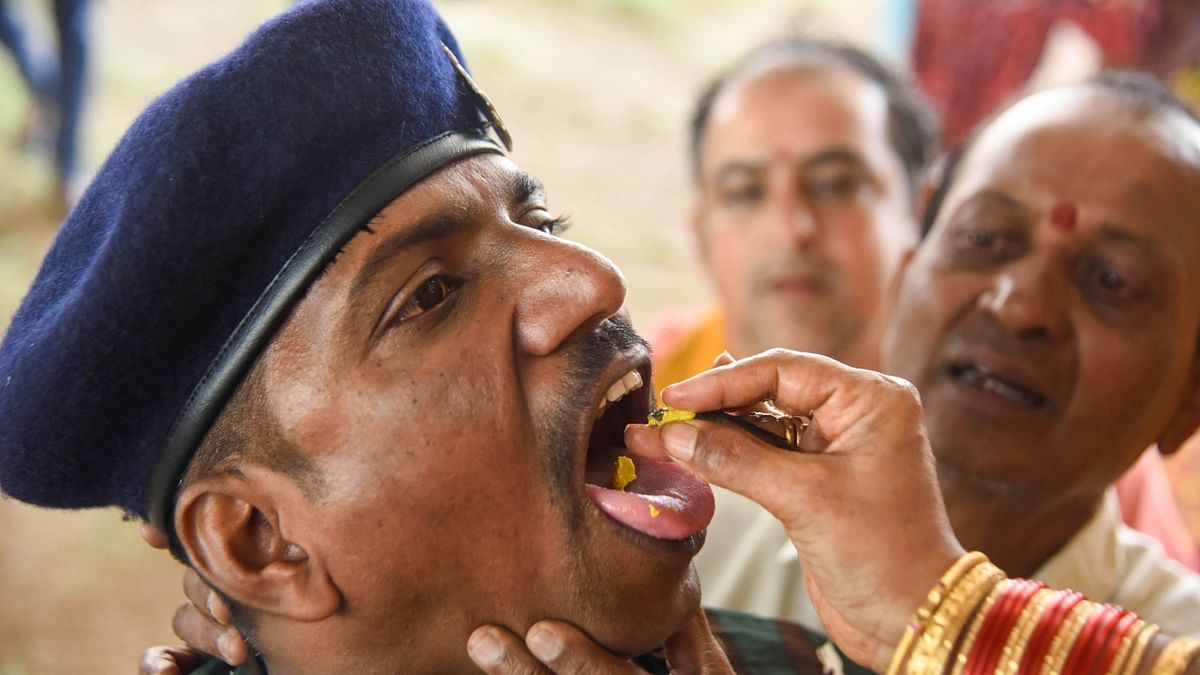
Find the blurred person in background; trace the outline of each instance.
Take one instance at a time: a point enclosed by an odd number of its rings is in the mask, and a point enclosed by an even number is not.
[[[40,63],[20,20],[14,13],[11,0],[0,0],[0,42],[10,53],[31,100],[31,110],[25,132],[24,144],[28,147],[45,144],[52,148],[55,176],[55,197],[57,205],[65,212],[75,203],[83,187],[78,158],[80,129],[88,76],[89,36],[89,0],[53,0],[49,2],[57,37],[57,56],[52,63]]]
[[[887,16],[899,33],[911,29],[911,65],[923,90],[932,98],[942,117],[946,147],[954,148],[970,129],[1027,85],[1042,61],[1056,26],[1068,24],[1078,27],[1093,42],[1101,57],[1096,67],[1141,70],[1177,87],[1177,93],[1191,105],[1199,104],[1196,69],[1200,62],[1200,5],[1190,0],[1049,0],[1036,2],[929,0],[891,0],[892,11]],[[904,39],[892,36],[890,43],[901,44]],[[896,20],[908,13],[909,22]]]
[[[655,356],[655,386],[659,389],[708,369],[723,351],[738,359],[776,346],[820,353],[859,367],[878,368],[879,345],[887,318],[884,305],[895,272],[919,236],[918,209],[925,172],[937,155],[936,119],[918,93],[899,76],[866,52],[842,43],[796,37],[759,46],[710,82],[698,99],[690,129],[691,168],[697,195],[690,211],[690,230],[720,303],[700,315],[671,315],[647,331]],[[708,531],[708,544],[697,558],[706,604],[806,622],[810,628],[817,627],[790,571],[793,561],[779,559],[788,539],[779,524],[756,504],[717,488],[718,512]]]
[[[708,85],[697,102],[690,129],[690,157],[696,196],[689,214],[690,231],[720,303],[699,317],[672,317],[651,328],[659,388],[707,369],[723,350],[740,357],[777,346],[818,352],[861,367],[877,367],[879,339],[886,319],[883,297],[905,251],[916,242],[919,193],[927,167],[937,157],[936,120],[924,101],[903,79],[865,52],[845,44],[799,37],[766,44],[752,51]]]

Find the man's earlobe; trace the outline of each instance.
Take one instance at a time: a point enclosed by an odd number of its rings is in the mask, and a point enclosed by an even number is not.
[[[178,535],[190,563],[202,577],[239,604],[254,611],[301,621],[318,621],[331,615],[341,607],[341,594],[326,568],[316,542],[290,540],[284,536],[281,521],[288,522],[297,533],[305,530],[302,524],[286,521],[304,518],[307,511],[297,507],[299,487],[288,477],[260,467],[250,467],[239,475],[229,472],[200,479],[183,489],[177,502],[175,518]]]
[[[1159,438],[1157,443],[1160,454],[1169,455],[1177,451],[1200,427],[1200,357],[1197,357],[1196,363],[1193,363],[1190,387],[1176,412]]]

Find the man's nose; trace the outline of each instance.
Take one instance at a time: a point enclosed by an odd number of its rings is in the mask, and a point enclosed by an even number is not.
[[[515,330],[520,348],[527,353],[540,356],[552,353],[575,334],[592,330],[604,320],[621,310],[626,294],[626,284],[622,274],[611,261],[587,247],[564,240],[542,240],[537,243],[538,249],[523,268],[526,279],[522,286],[515,314]]]
[[[990,284],[979,297],[980,306],[993,315],[1014,335],[1043,335],[1050,338],[1061,338],[1069,332],[1069,316],[1065,295],[1070,290],[1044,263],[1036,261],[1026,261],[1004,269],[993,276]]]
[[[811,205],[807,199],[790,187],[778,189],[778,195],[774,201],[774,213],[772,219],[785,238],[782,242],[802,249],[813,241],[818,231],[818,224]]]

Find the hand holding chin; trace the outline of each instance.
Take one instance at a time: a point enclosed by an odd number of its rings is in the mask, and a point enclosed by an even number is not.
[[[496,626],[482,626],[469,637],[467,648],[470,657],[481,670],[492,675],[520,675],[553,673],[557,675],[644,675],[645,671],[629,661],[606,650],[576,627],[562,621],[546,620],[534,624],[523,638],[504,628]],[[733,673],[731,666],[709,628],[704,612],[698,611],[679,632],[668,638],[665,645],[668,662],[673,672],[708,674],[712,675]]]

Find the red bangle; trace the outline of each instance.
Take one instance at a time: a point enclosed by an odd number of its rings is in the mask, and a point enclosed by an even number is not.
[[[1105,675],[1111,666],[1119,651],[1122,643],[1132,627],[1136,624],[1140,617],[1132,612],[1124,611],[1122,617],[1113,629],[1107,641],[1106,647],[1098,655],[1097,663],[1093,667],[1092,672],[1098,675]]]
[[[1016,592],[1025,580],[1015,579],[1006,584],[985,616],[975,643],[973,644],[964,668],[964,675],[986,675],[986,671],[982,667],[982,663],[990,652],[997,626],[1003,619],[1007,612],[1007,608],[1012,602]]]
[[[1111,605],[1101,605],[1088,619],[1071,648],[1060,675],[1081,674],[1085,672],[1082,668],[1086,663],[1085,658],[1089,657],[1093,647],[1094,641],[1101,626],[1109,622],[1115,611]]]
[[[993,636],[998,625],[1006,613],[1006,608],[1012,601],[1015,591],[1019,589],[1024,580],[1018,579],[1013,579],[1008,581],[997,596],[995,601],[982,620],[980,630],[972,646],[965,663],[963,675],[988,675],[981,665],[991,650],[991,644],[994,640]]]
[[[1017,675],[1038,675],[1054,636],[1065,619],[1078,604],[1086,599],[1085,595],[1072,590],[1058,591],[1055,599],[1047,608],[1036,627],[1028,642],[1018,670]]]
[[[1113,631],[1123,617],[1130,612],[1115,606],[1105,606],[1108,610],[1105,614],[1103,621],[1098,625],[1097,630],[1088,644],[1077,665],[1079,673],[1084,674],[1091,673],[1097,662],[1102,656],[1108,645]]]
[[[991,675],[994,671],[1009,633],[1018,620],[1020,615],[1034,594],[1046,585],[1041,582],[1020,578],[1007,587],[985,619],[980,638],[983,642],[977,655],[973,648],[966,665],[966,675]]]

